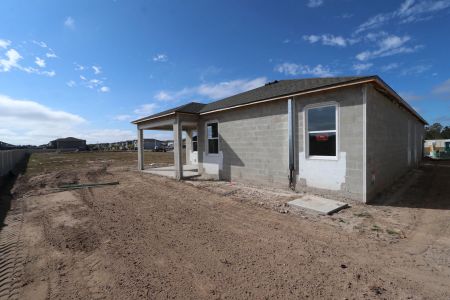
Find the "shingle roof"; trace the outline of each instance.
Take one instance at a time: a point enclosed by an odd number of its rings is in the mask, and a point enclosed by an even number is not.
[[[235,106],[254,102],[299,92],[321,88],[355,80],[359,80],[366,77],[333,77],[329,78],[313,78],[275,81],[275,82],[267,84],[261,87],[248,91],[217,101],[207,104],[201,111],[201,113]]]
[[[427,124],[423,118],[415,112],[413,108],[400,97],[385,83],[377,76],[354,76],[350,77],[309,78],[304,79],[282,80],[272,82],[258,88],[235,95],[207,104],[193,102],[174,108],[143,118],[133,121],[135,124],[145,120],[156,118],[165,115],[177,112],[200,114],[233,107],[274,98],[279,97],[287,96],[298,93],[306,92],[329,87],[338,86],[343,84],[354,83],[367,80],[377,80],[382,82],[392,93],[396,95],[402,104],[422,121]]]
[[[84,141],[84,140],[72,137],[69,137],[65,138],[61,138],[54,140],[54,142],[59,141]]]
[[[144,120],[151,119],[159,117],[177,112],[186,113],[190,113],[195,114],[200,112],[201,110],[206,104],[194,102],[191,102],[186,104],[173,108],[155,114],[133,121],[133,123],[137,123]]]

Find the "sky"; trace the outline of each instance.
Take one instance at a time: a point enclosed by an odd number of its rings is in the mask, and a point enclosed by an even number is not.
[[[18,145],[29,144],[40,145],[56,138],[71,136],[86,139],[88,143],[109,142],[136,138],[136,128],[129,121],[192,101],[206,103],[261,86],[272,80],[336,76],[379,75],[430,123],[438,122],[450,126],[450,0],[363,1],[359,0],[294,0],[279,1],[221,0],[160,0],[148,1],[106,0],[46,1],[3,0],[0,4],[3,13],[0,28],[0,141]],[[172,133],[147,131],[144,136],[170,140]]]

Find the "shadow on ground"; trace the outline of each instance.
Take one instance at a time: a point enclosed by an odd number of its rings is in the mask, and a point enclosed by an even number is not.
[[[30,155],[28,153],[22,161],[18,163],[16,167],[7,174],[0,179],[0,232],[6,225],[4,222],[7,214],[11,207],[11,203],[13,196],[11,192],[17,179],[19,175],[25,173],[28,163]]]
[[[429,209],[450,210],[450,161],[427,160],[423,160],[420,168],[408,174],[397,182],[391,190],[384,193],[377,198],[371,205],[378,206],[386,206]]]

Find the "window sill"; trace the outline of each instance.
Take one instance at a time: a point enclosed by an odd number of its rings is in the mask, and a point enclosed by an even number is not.
[[[219,156],[219,153],[206,153],[206,156],[210,156],[215,157]]]
[[[322,160],[337,161],[338,159],[338,157],[336,156],[307,156],[306,159],[311,160]]]

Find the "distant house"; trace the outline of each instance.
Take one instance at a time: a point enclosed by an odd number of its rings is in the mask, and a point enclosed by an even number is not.
[[[133,121],[138,130],[138,169],[144,170],[143,151],[143,130],[171,130],[174,135],[175,178],[183,179],[182,132],[186,132],[186,170],[194,164],[200,176],[233,181],[245,181],[267,186],[288,187],[292,189],[368,202],[409,170],[418,166],[422,155],[425,120],[387,84],[378,76],[346,77],[316,78],[274,81],[258,88],[207,104],[193,102]]]
[[[4,150],[13,149],[17,147],[15,146],[14,145],[3,142],[0,141],[0,150]]]
[[[86,140],[79,139],[72,137],[68,137],[66,138],[62,138],[51,141],[48,143],[49,148],[63,150],[85,150],[87,149],[86,144]]]
[[[432,155],[432,152],[436,153],[437,152],[445,152],[450,154],[450,139],[439,139],[435,140],[425,140],[424,145],[424,151],[425,155]]]

